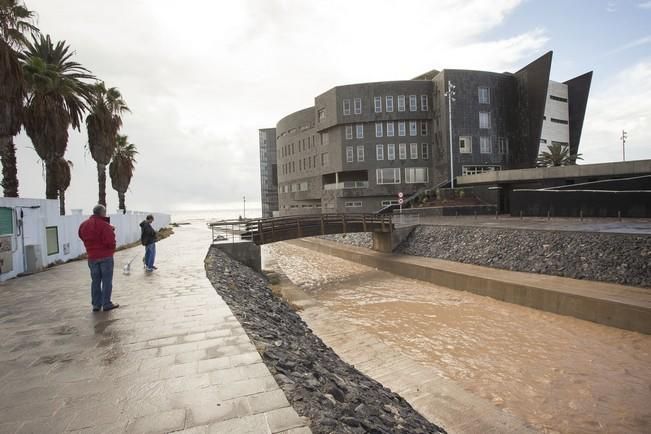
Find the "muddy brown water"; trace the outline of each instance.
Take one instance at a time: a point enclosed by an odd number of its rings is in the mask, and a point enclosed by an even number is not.
[[[263,255],[268,266],[276,267],[294,283],[319,302],[320,308],[337,312],[364,331],[378,337],[389,346],[420,362],[430,365],[468,391],[491,401],[494,405],[527,421],[543,432],[583,433],[600,432],[625,433],[651,433],[651,336],[618,329],[503,302],[402,277],[286,243],[265,246]]]

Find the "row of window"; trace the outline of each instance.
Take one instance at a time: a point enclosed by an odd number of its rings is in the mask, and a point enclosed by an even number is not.
[[[409,157],[408,155],[406,143],[400,143],[398,146],[398,157],[400,160],[413,159],[419,159],[419,147],[418,143],[409,143]],[[346,162],[351,163],[355,162],[355,153],[357,157],[357,162],[365,162],[365,149],[364,145],[359,145],[355,147],[351,146],[346,146]],[[386,160],[396,160],[396,144],[386,144]],[[385,161],[385,144],[376,144],[376,161]],[[429,160],[429,143],[422,143],[420,146],[420,158],[424,160]]]
[[[314,155],[312,156],[308,156],[298,160],[298,172],[317,168],[317,161],[318,155]],[[291,173],[296,173],[296,161],[291,161],[281,165],[281,169],[283,176]],[[329,153],[320,153],[320,159],[321,167],[329,166]]]
[[[568,101],[568,99],[566,98],[553,95],[550,94],[550,99],[553,100],[561,102],[563,102],[567,103]]]
[[[386,133],[386,137],[395,137],[395,127],[394,122],[386,122],[386,131],[384,122],[375,122],[375,138],[383,137]],[[409,136],[417,136],[420,130],[420,136],[427,136],[429,133],[428,121],[420,121],[420,128],[419,127],[419,121],[409,121]],[[396,123],[398,124],[398,136],[403,137],[407,135],[407,121],[401,121]],[[360,139],[364,138],[364,124],[355,124],[355,138]],[[353,125],[345,125],[345,139],[349,140],[353,139]]]
[[[459,136],[459,149],[460,153],[464,154],[468,154],[472,153],[472,145],[473,143],[472,136]],[[489,154],[493,153],[493,141],[491,136],[480,136],[480,153],[485,154]],[[507,152],[507,148],[508,142],[506,138],[502,137],[497,137],[497,152],[500,154],[504,154]]]
[[[408,95],[409,107],[409,111],[414,112],[418,111],[418,95]],[[394,112],[394,96],[385,96],[384,101],[384,106],[385,112]],[[406,95],[397,95],[397,112],[406,112]],[[354,98],[352,106],[354,115],[362,114],[362,98]],[[374,99],[374,113],[383,113],[383,98],[377,95]],[[429,100],[428,95],[420,95],[420,111],[429,111]],[[351,115],[351,99],[344,99],[342,103],[343,105],[343,115]]]
[[[501,170],[501,166],[497,165],[490,165],[472,166],[468,166],[464,165],[462,168],[462,176],[469,175],[473,175],[488,172]]]
[[[376,171],[376,182],[378,185],[389,184],[401,184],[401,168],[378,168]],[[411,167],[409,168],[404,168],[405,179],[405,183],[409,184],[422,183],[427,183],[429,180],[428,176],[429,172],[428,167]]]
[[[293,155],[297,152],[305,151],[311,149],[317,145],[317,141],[319,141],[321,145],[325,145],[329,144],[329,137],[327,132],[319,133],[319,135],[314,135],[298,140],[298,142],[285,145],[280,148],[280,155],[283,159],[288,156]]]

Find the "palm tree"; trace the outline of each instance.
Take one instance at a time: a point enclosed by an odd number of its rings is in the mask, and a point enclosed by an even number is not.
[[[569,146],[556,142],[552,142],[552,145],[548,145],[547,150],[541,152],[538,156],[536,163],[537,167],[545,167],[558,166],[575,165],[577,160],[582,160],[581,154],[576,154],[574,155],[570,154]]]
[[[130,111],[118,89],[114,87],[107,89],[102,81],[93,86],[93,95],[89,114],[86,119],[86,123],[88,134],[88,144],[91,154],[97,165],[99,189],[99,198],[98,203],[106,206],[106,167],[114,154],[117,134],[122,124],[121,114]]]
[[[70,185],[71,179],[71,170],[73,167],[73,163],[69,160],[64,159],[66,158],[60,158],[54,161],[56,177],[56,184],[59,196],[60,210],[60,215],[65,215],[65,192]]]
[[[70,126],[79,130],[83,114],[87,108],[92,96],[91,86],[83,80],[95,79],[88,70],[72,60],[73,53],[64,40],[53,44],[49,35],[41,37],[33,39],[33,43],[28,43],[26,49],[21,55],[28,94],[24,114],[23,123],[38,155],[44,163],[46,174],[46,199],[56,199],[58,194],[56,169],[62,166],[54,164],[56,160],[63,158],[68,143],[68,130]]]
[[[0,142],[0,160],[2,164],[2,185],[5,197],[18,197],[18,186],[16,156],[16,149],[12,139],[20,130],[22,119],[23,103],[26,95],[22,69],[16,51],[26,45],[25,33],[37,33],[38,29],[32,24],[35,13],[27,9],[23,3],[16,0],[0,0]]]
[[[129,186],[135,167],[136,162],[135,157],[137,153],[136,145],[129,143],[127,135],[116,135],[116,147],[109,168],[109,174],[111,178],[113,188],[118,192],[119,202],[119,209],[126,213],[125,198],[125,194]]]

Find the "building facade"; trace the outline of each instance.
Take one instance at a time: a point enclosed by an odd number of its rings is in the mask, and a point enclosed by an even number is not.
[[[276,128],[271,128],[267,129],[259,129],[260,170],[261,196],[262,217],[272,217],[274,212],[278,212],[278,178],[277,165],[276,142]]]
[[[278,206],[281,215],[328,212],[375,212],[388,205],[397,203],[398,193],[408,196],[425,187],[444,186],[450,179],[450,161],[454,177],[504,169],[534,167],[542,145],[554,141],[569,146],[571,153],[577,154],[591,77],[591,72],[564,83],[549,82],[552,55],[550,51],[516,73],[499,73],[463,70],[431,71],[411,80],[337,86],[316,97],[314,105],[284,117],[276,126],[278,173]],[[448,83],[455,85],[455,99],[450,109],[446,95]],[[450,123],[452,127],[452,146],[450,146]]]

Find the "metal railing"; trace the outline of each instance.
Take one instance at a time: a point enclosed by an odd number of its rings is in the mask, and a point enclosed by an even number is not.
[[[343,181],[345,182],[333,183],[324,185],[324,190],[330,190],[351,189],[355,189],[368,188],[370,182],[366,181]]]

